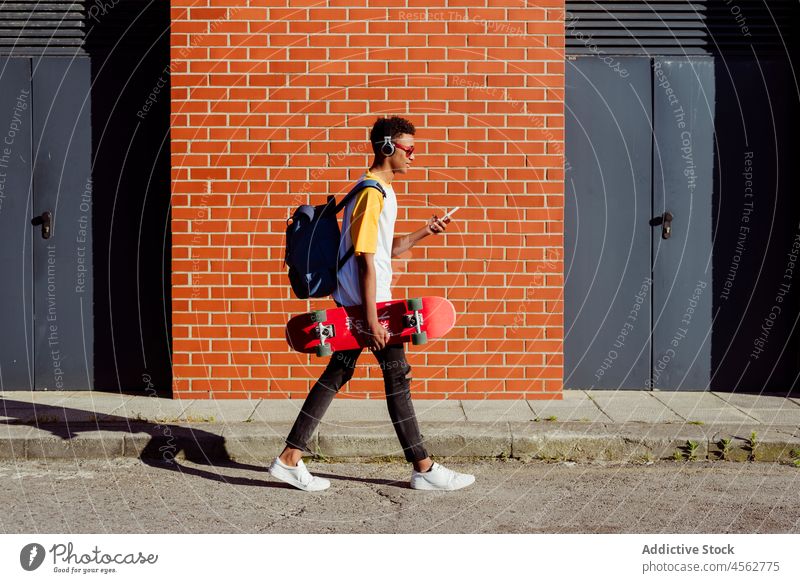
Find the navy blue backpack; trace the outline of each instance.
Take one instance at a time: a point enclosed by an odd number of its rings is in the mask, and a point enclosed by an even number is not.
[[[334,196],[328,196],[327,203],[315,206],[301,204],[287,221],[285,259],[285,266],[289,267],[288,275],[294,294],[300,299],[328,297],[336,290],[338,283],[338,272],[355,252],[352,246],[339,261],[338,256],[341,243],[341,235],[337,215],[355,195],[366,187],[373,187],[379,190],[385,198],[386,194],[379,182],[373,179],[366,179],[358,182],[337,206]]]

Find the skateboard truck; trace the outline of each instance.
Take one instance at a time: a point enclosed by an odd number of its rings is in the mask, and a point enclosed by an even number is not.
[[[421,311],[423,307],[421,299],[417,298],[408,300],[408,307],[413,313],[404,315],[404,327],[415,328],[416,332],[412,334],[412,344],[416,345],[427,344],[427,333],[422,330],[422,325],[424,322],[424,318]]]
[[[325,309],[312,312],[311,316],[311,320],[316,323],[314,330],[316,337],[320,339],[320,344],[316,348],[316,354],[320,357],[332,355],[332,350],[330,345],[326,343],[326,340],[335,336],[336,334],[334,324],[325,325],[323,322],[327,319],[327,313]]]

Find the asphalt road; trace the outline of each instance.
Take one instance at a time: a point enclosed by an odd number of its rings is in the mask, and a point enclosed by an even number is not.
[[[476,484],[457,492],[419,492],[409,489],[410,466],[399,463],[308,463],[310,470],[333,481],[330,489],[320,493],[304,493],[273,480],[262,465],[232,464],[225,466],[206,466],[182,461],[179,467],[150,466],[132,459],[97,460],[1,462],[0,533],[516,533],[800,533],[800,468],[762,463],[706,462],[661,462],[648,465],[588,464],[504,461],[447,462],[450,467],[476,474]]]

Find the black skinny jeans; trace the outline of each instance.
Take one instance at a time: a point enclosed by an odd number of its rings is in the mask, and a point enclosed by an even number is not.
[[[405,459],[410,462],[421,461],[429,456],[424,446],[410,395],[410,374],[411,368],[406,359],[403,344],[385,345],[382,350],[373,352],[382,369],[387,402],[390,417],[404,452]],[[290,447],[308,451],[308,441],[339,389],[352,377],[356,363],[363,349],[334,352],[323,374],[311,389],[293,426],[285,443]]]

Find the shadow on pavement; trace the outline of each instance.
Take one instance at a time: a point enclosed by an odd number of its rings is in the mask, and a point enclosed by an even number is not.
[[[66,407],[32,403],[0,397],[0,411],[8,418],[0,423],[7,425],[25,425],[46,431],[64,440],[72,439],[84,433],[95,431],[116,431],[132,435],[143,433],[149,434],[149,440],[138,456],[143,463],[161,469],[235,485],[246,485],[267,487],[292,488],[287,484],[244,478],[229,478],[214,472],[185,465],[179,462],[183,460],[215,468],[226,468],[266,472],[267,468],[260,465],[245,464],[232,459],[226,449],[224,437],[208,431],[173,424],[134,420],[118,415],[98,413],[95,421],[69,421],[89,417],[92,412]]]

